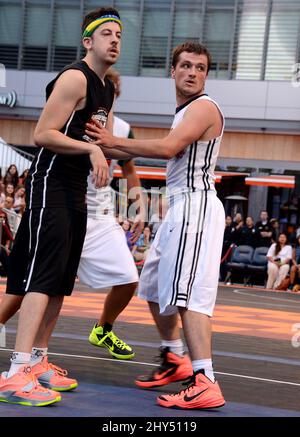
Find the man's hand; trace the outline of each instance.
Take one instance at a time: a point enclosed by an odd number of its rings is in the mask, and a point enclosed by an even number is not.
[[[96,145],[94,145],[91,150],[89,155],[92,166],[92,180],[96,188],[100,188],[105,186],[108,184],[109,180],[109,171],[106,159],[101,149]]]
[[[96,139],[92,143],[99,146],[103,146],[109,148],[114,148],[116,143],[115,140],[114,136],[96,120],[93,120],[93,124],[89,123],[86,123],[86,128],[85,132],[91,137]]]
[[[130,231],[133,233],[131,234],[133,234],[130,240],[132,243],[136,243],[144,228],[145,223],[145,219],[143,215],[141,214],[137,214],[134,220],[133,226],[132,224]]]

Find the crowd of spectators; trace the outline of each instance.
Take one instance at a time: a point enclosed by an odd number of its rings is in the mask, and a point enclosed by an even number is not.
[[[254,249],[264,247],[268,249],[266,252],[266,261],[267,265],[266,272],[266,289],[273,289],[282,290],[289,289],[295,291],[300,291],[300,225],[292,234],[288,235],[280,231],[280,226],[278,218],[269,219],[268,212],[264,210],[260,214],[260,219],[255,225],[252,216],[246,217],[245,221],[240,213],[237,213],[233,219],[230,215],[226,217],[222,255],[221,272],[221,279],[224,280],[228,277],[226,265],[234,251],[235,247],[244,246],[249,246]]]
[[[0,254],[0,258],[1,268],[0,273],[6,275],[8,258],[12,245],[14,237],[16,233],[23,213],[25,209],[25,190],[24,185],[28,170],[25,170],[20,177],[16,165],[11,164],[2,178],[0,175]]]
[[[233,217],[226,215],[220,275],[220,279],[224,281],[227,276],[228,271],[226,266],[237,246],[249,246],[254,249],[262,247],[266,248],[266,272],[265,283],[267,289],[289,289],[295,291],[300,291],[300,225],[291,236],[281,232],[279,220],[275,218],[269,219],[268,212],[264,210],[260,212],[260,219],[256,224],[250,215],[244,219],[239,212]],[[0,178],[0,236],[1,240],[0,251],[0,274],[6,274],[8,258],[16,232],[26,205],[25,200],[25,180],[29,170],[25,170],[20,177],[16,165],[12,164],[7,170],[4,176]],[[117,218],[125,233],[128,246],[138,267],[142,267],[145,261],[156,232],[163,218],[163,208],[159,207],[159,213],[155,214],[145,226],[144,230],[137,242],[133,243],[131,231],[132,221],[128,219]]]

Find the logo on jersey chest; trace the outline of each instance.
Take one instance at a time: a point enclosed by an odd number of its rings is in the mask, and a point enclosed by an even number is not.
[[[96,113],[93,113],[88,123],[92,124],[95,122],[93,121],[98,121],[104,127],[105,127],[107,122],[108,114],[107,110],[104,108],[99,108]],[[93,142],[94,140],[94,138],[92,138],[86,134],[84,136],[83,134],[83,139],[88,142]]]

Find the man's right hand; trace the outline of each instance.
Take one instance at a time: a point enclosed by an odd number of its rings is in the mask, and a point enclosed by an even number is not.
[[[93,145],[89,155],[92,166],[92,180],[95,186],[95,188],[99,188],[103,187],[107,185],[109,181],[109,170],[107,162],[105,157],[101,149],[97,145]]]

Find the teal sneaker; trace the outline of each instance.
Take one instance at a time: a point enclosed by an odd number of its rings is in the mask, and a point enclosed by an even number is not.
[[[128,360],[133,358],[135,354],[130,346],[128,345],[114,334],[113,331],[104,331],[102,326],[97,326],[97,323],[93,328],[89,336],[89,341],[92,345],[100,347],[106,347],[109,351],[112,356],[118,359],[124,360]]]

